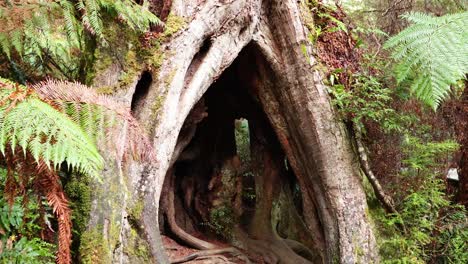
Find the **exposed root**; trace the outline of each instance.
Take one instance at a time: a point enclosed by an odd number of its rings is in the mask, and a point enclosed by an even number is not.
[[[206,250],[202,250],[191,254],[182,258],[172,261],[170,262],[174,264],[177,263],[183,263],[197,259],[216,258],[221,258],[226,261],[223,263],[229,263],[229,262],[226,257],[219,255],[222,254],[230,254],[234,256],[238,256],[239,257],[247,263],[251,263],[250,262],[240,251],[235,248],[231,247],[227,248],[214,249]]]
[[[267,237],[263,237],[260,239],[253,239],[249,237],[246,233],[239,228],[236,228],[235,232],[236,234],[236,239],[239,241],[242,248],[250,252],[254,252],[262,257],[265,263],[272,264],[280,263],[289,264],[312,264],[313,262],[307,258],[307,254],[300,254],[294,250],[288,243],[282,239],[274,235]],[[297,249],[301,248],[298,252],[304,249],[298,245],[304,246],[298,242],[293,241],[297,243],[293,246]],[[311,256],[313,256],[312,252],[308,252],[312,254]]]
[[[167,188],[167,196],[164,207],[170,230],[180,239],[190,246],[197,249],[205,250],[214,249],[217,247],[216,245],[203,240],[197,238],[186,232],[180,227],[178,225],[175,218],[174,195],[174,178],[173,169],[170,169],[166,177],[167,181],[166,190]]]
[[[198,260],[215,259],[219,259],[223,262],[220,263],[222,263],[234,264],[234,262],[229,261],[225,256],[221,255],[213,255],[211,256],[199,257]]]
[[[284,239],[285,244],[290,248],[297,254],[308,260],[312,260],[316,259],[316,254],[314,254],[311,250],[301,243],[297,241],[289,239]]]
[[[200,251],[194,253],[182,258],[173,261],[170,263],[182,263],[197,259],[209,257],[212,258],[226,258],[218,255],[223,254],[230,254],[237,257],[242,260],[246,263],[250,263],[249,259],[237,249],[232,247],[226,248],[217,248],[218,246],[214,244],[208,242],[195,237],[183,230],[177,223],[175,218],[174,195],[174,184],[175,176],[172,169],[170,169],[166,177],[167,181],[167,195],[165,207],[165,211],[168,222],[169,227],[172,232],[180,239],[193,248],[200,249]],[[229,263],[228,261],[223,263]]]

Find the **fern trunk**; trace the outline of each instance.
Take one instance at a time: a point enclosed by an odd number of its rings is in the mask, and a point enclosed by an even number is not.
[[[204,208],[195,207],[195,203],[215,205],[214,201],[223,195],[232,198],[232,235],[238,239],[223,238],[225,242],[258,255],[269,264],[278,261],[286,263],[374,263],[378,260],[375,241],[368,218],[366,200],[355,158],[343,126],[335,115],[315,61],[306,25],[307,7],[298,1],[269,0],[191,1],[176,0],[171,3],[164,1],[164,8],[171,8],[167,26],[173,26],[169,21],[182,21],[180,31],[165,34],[167,38],[154,56],[161,59],[157,68],[142,64],[131,70],[118,63],[113,63],[97,75],[95,86],[123,86],[113,92],[113,96],[132,106],[133,113],[146,128],[153,142],[156,153],[154,162],[131,161],[122,167],[122,158],[113,158],[109,155],[103,183],[96,183],[91,218],[81,246],[82,260],[122,263],[169,263],[160,232],[168,234],[174,223],[160,225],[172,219],[172,211],[176,210],[174,221],[179,228],[186,229],[178,239],[194,241],[190,246],[205,245],[193,239],[195,232],[207,231],[204,237],[210,237],[210,231],[199,226],[197,222],[203,220],[203,212],[209,216],[214,211],[204,212]],[[236,170],[237,176],[242,173],[233,135],[235,118],[248,118],[250,129],[251,172],[255,175],[254,183],[245,183],[243,177],[234,177],[231,186],[221,180],[227,178],[218,173]],[[255,188],[255,201],[250,203],[238,198],[246,184]],[[193,181],[185,183],[180,168],[185,166]],[[163,183],[175,176],[175,186],[163,188]],[[122,73],[132,77],[122,85]],[[183,226],[182,217],[191,223]],[[300,193],[298,198],[291,193],[295,190]],[[245,212],[246,207],[253,209],[254,213]],[[210,167],[206,172],[200,164]],[[92,241],[99,241],[99,246],[94,246]],[[121,134],[122,143],[127,135]],[[216,185],[217,178],[222,182]]]

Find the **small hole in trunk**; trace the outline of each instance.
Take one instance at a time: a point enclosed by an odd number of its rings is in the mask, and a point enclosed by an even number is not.
[[[205,39],[202,45],[199,50],[195,55],[186,73],[185,80],[185,86],[187,86],[190,82],[201,64],[208,53],[210,49],[212,44],[210,38],[208,37],[209,38]]]
[[[152,80],[152,76],[150,72],[146,71],[144,72],[143,72],[136,86],[135,91],[132,98],[131,106],[131,110],[134,114],[138,112],[144,104],[149,91],[149,87],[151,86]]]

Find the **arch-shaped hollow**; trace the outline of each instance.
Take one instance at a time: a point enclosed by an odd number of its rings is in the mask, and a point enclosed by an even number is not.
[[[162,208],[166,221],[161,225],[183,242],[193,247],[204,249],[213,248],[213,244],[202,240],[201,237],[212,240],[216,237],[227,242],[237,241],[235,245],[259,255],[268,263],[277,260],[281,263],[320,263],[324,261],[323,248],[324,242],[321,227],[312,231],[309,224],[304,221],[301,191],[302,187],[291,167],[269,117],[264,109],[265,105],[260,97],[265,95],[259,94],[265,87],[274,83],[274,77],[265,80],[265,75],[274,75],[266,62],[253,44],[249,44],[238,57],[210,87],[188,116],[180,132],[174,156],[167,174],[162,199]]]

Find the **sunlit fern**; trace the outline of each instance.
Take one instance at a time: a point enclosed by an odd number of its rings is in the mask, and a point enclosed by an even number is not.
[[[385,47],[392,50],[392,56],[398,63],[396,70],[396,76],[399,83],[406,81],[410,81],[410,91],[419,99],[435,109],[448,96],[451,86],[463,79],[468,72],[468,32],[466,28],[468,24],[468,11],[463,13],[451,14],[440,17],[435,17],[420,13],[410,13],[402,16],[412,23],[409,27],[387,41]]]

